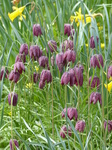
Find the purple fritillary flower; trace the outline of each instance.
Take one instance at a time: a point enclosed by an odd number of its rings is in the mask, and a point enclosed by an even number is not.
[[[2,80],[4,74],[6,71],[5,78],[9,78],[8,77],[9,70],[8,72],[7,68],[5,72],[5,67],[3,65],[0,72],[0,80]]]
[[[45,66],[48,66],[48,58],[46,56],[42,56],[40,57],[39,58],[39,64],[40,66],[45,68]]]
[[[62,44],[62,52],[64,52],[68,50],[68,49],[73,50],[74,49],[74,45],[72,40],[65,40]]]
[[[102,101],[101,94],[97,92],[92,92],[90,96],[90,103],[96,104],[97,102],[98,100],[101,106],[102,105]]]
[[[111,132],[112,130],[112,121],[110,120],[108,120],[108,132]],[[107,125],[107,121],[104,121],[104,129],[106,130]]]
[[[101,54],[96,54],[92,56],[90,60],[90,66],[96,68],[96,65],[100,70],[101,65],[103,68],[103,58]]]
[[[90,48],[94,49],[95,47],[95,42],[94,37],[93,35],[90,39]],[[96,37],[97,45],[98,43],[99,37],[98,39],[97,35]]]
[[[85,127],[85,121],[81,120],[80,120],[76,122],[75,129],[80,132],[83,132]]]
[[[37,83],[40,76],[39,74],[34,72],[33,75],[33,82],[36,83]],[[31,78],[32,80],[32,77]]]
[[[38,37],[39,36],[43,35],[42,34],[42,33],[41,29],[40,24],[34,24],[33,27],[33,35]]]
[[[99,89],[99,85],[100,85],[100,79],[96,76],[93,77],[93,79],[92,79],[92,76],[89,78],[89,84],[92,90],[92,88],[95,88],[97,86],[97,89]],[[92,80],[92,81],[91,81]]]
[[[83,75],[82,68],[77,66],[74,67],[75,77],[75,83],[77,87],[78,85],[81,86],[83,85]]]
[[[62,72],[64,65],[64,53],[60,53],[56,55],[56,63],[60,72]]]
[[[76,58],[76,54],[75,51],[71,50],[68,49],[64,54],[64,62],[68,63],[68,62],[72,61],[72,63],[74,63]]]
[[[13,69],[9,75],[9,80],[14,82],[17,83],[17,81],[18,81],[20,77],[20,73],[18,72],[14,72],[14,71]]]
[[[61,78],[61,84],[63,85],[67,85],[70,81],[70,74],[68,72],[64,72]]]
[[[35,45],[31,45],[33,46],[30,46],[29,54],[31,59],[37,60],[41,55],[42,57],[42,50],[40,50],[39,46]]]
[[[66,35],[70,36],[71,29],[71,25],[69,24],[64,24],[64,35]]]
[[[70,120],[73,120],[71,119],[75,118],[76,122],[78,117],[77,109],[75,108],[70,107],[68,108],[67,109],[67,115]],[[61,114],[63,119],[64,116],[65,117],[66,112],[66,108],[65,107]]]
[[[15,106],[17,105],[18,97],[18,95],[17,94],[12,92],[13,93],[9,93],[8,98],[8,102],[10,106],[11,104],[11,97],[12,99],[12,105]]]
[[[19,54],[16,56],[15,63],[17,62],[21,62],[25,63],[26,61],[26,55],[24,54]]]
[[[20,46],[19,54],[22,54],[27,55],[28,53],[28,45],[25,43]]]
[[[52,76],[50,70],[43,70],[41,73],[40,77],[40,81],[44,82],[47,81],[47,83],[51,82],[52,80]]]
[[[25,67],[23,63],[24,62],[16,62],[14,65],[14,72],[16,72],[16,71],[20,73],[21,75],[23,70],[25,73]]]
[[[60,132],[60,136],[63,138],[65,138],[67,133],[67,126],[65,125],[63,125]],[[68,135],[71,136],[72,134],[72,130],[70,126],[68,126]]]
[[[13,139],[13,142],[12,142],[12,139],[11,139],[9,144],[10,145],[10,150],[15,150],[13,149],[14,147],[15,146],[19,148],[19,144],[18,144],[18,141],[16,139]],[[13,144],[14,144],[14,145]],[[13,145],[13,146],[12,145]]]
[[[48,41],[48,46],[51,52],[52,53],[56,51],[57,51],[57,45],[56,41],[52,40]],[[48,48],[46,46],[46,50],[48,54]]]

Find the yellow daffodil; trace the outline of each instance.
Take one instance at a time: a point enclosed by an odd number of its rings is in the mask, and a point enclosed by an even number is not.
[[[26,88],[31,89],[32,87],[32,83],[28,83],[27,85],[26,83]]]
[[[35,69],[38,73],[39,68],[40,67],[35,66]]]
[[[11,13],[8,13],[8,15],[11,21],[13,22],[13,20],[19,16],[21,17],[22,16],[22,12],[23,12],[26,6],[25,6],[18,8],[14,7],[14,9],[15,11]],[[24,16],[23,15],[23,17],[24,17]]]
[[[110,92],[112,88],[112,81],[108,84],[104,84],[105,88],[108,88],[106,89]]]
[[[105,44],[103,43],[101,43],[101,48],[104,48],[105,46]]]
[[[78,13],[77,11],[75,16],[71,16],[70,18],[71,24],[75,19],[76,24],[77,22],[77,28],[80,24],[81,21],[83,25],[84,23],[85,25],[84,16],[85,15],[81,14],[81,9],[80,7]],[[97,14],[96,13],[89,15],[90,14],[85,14],[86,23],[91,23],[91,18],[95,18],[97,15],[101,15],[102,14]],[[91,10],[90,9],[90,11],[91,11]]]

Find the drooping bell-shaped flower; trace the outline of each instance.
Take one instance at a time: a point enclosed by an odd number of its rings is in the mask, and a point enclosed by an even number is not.
[[[39,36],[43,35],[42,34],[41,28],[40,24],[34,24],[33,27],[33,35],[38,37]]]
[[[74,45],[72,40],[65,40],[62,44],[62,52],[64,52],[68,50],[68,49],[73,50],[74,49]]]
[[[18,72],[14,72],[14,71],[13,69],[9,75],[9,80],[14,82],[17,83],[17,81],[18,81],[20,77],[20,73]]]
[[[60,53],[56,55],[56,63],[60,72],[62,72],[64,65],[64,53]]]
[[[54,66],[55,59],[53,55],[51,58],[51,65]]]
[[[96,104],[97,102],[98,100],[101,106],[102,105],[102,101],[101,94],[97,92],[92,92],[90,96],[90,103]]]
[[[95,47],[95,40],[93,35],[90,39],[90,48],[94,49]],[[99,40],[97,36],[96,37],[96,41],[98,45],[98,40]]]
[[[100,70],[101,65],[103,68],[103,58],[101,54],[96,54],[92,56],[90,60],[90,66],[96,68],[96,65]]]
[[[104,129],[106,130],[107,127],[109,133],[110,132],[112,131],[112,120],[108,120],[108,129],[107,126],[107,121],[104,121]]]
[[[57,45],[56,41],[52,40],[48,41],[48,46],[51,52],[52,53],[56,51],[57,51]],[[46,46],[46,50],[48,54],[48,48]]]
[[[11,104],[11,98],[12,100],[12,105],[15,106],[17,105],[18,97],[18,95],[17,94],[12,92],[13,93],[9,93],[8,98],[8,102],[10,106]]]
[[[28,53],[28,45],[25,43],[20,46],[19,54],[23,54],[27,55]]]
[[[81,120],[80,120],[76,122],[75,129],[80,132],[83,132],[85,128],[85,121]]]
[[[81,86],[83,85],[83,72],[81,67],[76,66],[74,67],[75,77],[75,83],[77,87],[78,85]]]
[[[76,78],[74,69],[70,69],[69,71],[70,77],[70,86],[73,86],[75,84]]]
[[[89,84],[91,88],[91,89],[96,87],[99,88],[100,83],[100,79],[96,76],[95,75],[92,79],[92,75],[89,79]]]
[[[74,63],[76,58],[76,54],[75,51],[68,49],[64,54],[64,62],[66,62],[67,63],[72,61],[72,63]]]
[[[61,78],[61,84],[63,85],[67,85],[70,81],[70,74],[68,72],[64,72]]]
[[[14,65],[14,72],[19,72],[21,75],[23,70],[25,73],[25,67],[23,63],[24,62],[16,62]]]
[[[67,109],[67,115],[70,120],[73,120],[71,119],[75,118],[76,122],[78,117],[77,109],[75,108],[70,107],[68,108]],[[66,113],[66,108],[64,108],[64,109],[61,114],[62,114],[62,118],[65,117]]]
[[[45,68],[45,66],[48,66],[48,58],[46,56],[42,56],[40,57],[39,58],[39,64],[40,66]]]
[[[31,59],[37,60],[41,55],[42,57],[42,50],[40,50],[39,46],[35,45],[31,45],[33,46],[30,46],[29,54]]]
[[[60,132],[60,136],[63,138],[65,138],[67,134],[67,126],[65,125],[63,125]],[[71,136],[72,134],[72,130],[70,126],[68,126],[68,135]]]
[[[15,150],[16,147],[19,148],[19,145],[17,140],[15,139],[12,140],[11,138],[9,145],[10,145],[10,150]]]
[[[8,74],[9,72],[6,68],[6,71],[5,71],[5,67],[3,65],[0,72],[0,79],[1,81],[5,72],[5,79],[6,78],[8,78]]]
[[[71,25],[69,24],[64,24],[64,35],[66,35],[70,36],[71,29]]]

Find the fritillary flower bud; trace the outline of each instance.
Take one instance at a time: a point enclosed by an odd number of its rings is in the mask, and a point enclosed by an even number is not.
[[[112,66],[109,66],[107,72],[107,77],[109,80],[111,76],[112,78]]]
[[[48,58],[46,56],[42,56],[40,57],[39,58],[39,64],[40,66],[45,68],[45,66],[48,66]]]
[[[93,79],[92,79],[92,75],[89,79],[89,84],[91,88],[91,89],[96,87],[96,85],[98,89],[99,88],[100,82],[99,78],[96,76],[93,77]]]
[[[60,132],[60,136],[63,138],[65,138],[67,133],[67,126],[65,125],[63,125]],[[68,135],[71,136],[72,134],[72,130],[70,126],[68,126]]]
[[[8,102],[10,106],[11,104],[11,97],[12,99],[12,105],[15,106],[17,105],[18,97],[18,95],[17,94],[12,92],[13,93],[9,93],[8,98]]]
[[[17,81],[18,81],[20,77],[20,73],[18,72],[14,72],[14,71],[13,69],[9,75],[9,80],[14,82],[17,83]]]
[[[43,35],[42,34],[42,33],[41,29],[40,24],[34,24],[33,27],[33,35],[38,37],[39,36]]]
[[[64,72],[61,78],[61,84],[63,85],[67,85],[70,81],[70,74],[68,72]]]
[[[83,132],[85,127],[85,121],[81,120],[80,120],[76,122],[75,129],[80,132]]]
[[[112,130],[112,121],[110,120],[108,120],[108,132],[111,132]],[[107,125],[107,121],[104,121],[104,129],[106,130]]]
[[[68,63],[68,62],[72,61],[72,63],[74,63],[76,58],[76,54],[75,51],[71,50],[68,49],[64,54],[64,62]]]
[[[28,45],[25,43],[21,45],[19,52],[19,54],[23,54],[27,55],[28,53]]]
[[[21,75],[23,70],[25,73],[25,67],[23,63],[24,62],[16,62],[14,65],[14,72],[18,71]]]
[[[70,36],[71,29],[71,25],[69,24],[64,24],[64,35],[66,35]]]
[[[18,54],[16,57],[15,64],[17,62],[21,62],[25,63],[26,61],[26,55],[24,54],[20,55],[22,54]]]
[[[93,35],[90,39],[90,48],[94,49],[95,47],[95,42],[94,37]],[[98,40],[99,40],[97,36],[96,37],[97,44],[98,44]]]
[[[64,54],[62,53],[60,53],[56,55],[56,63],[60,72],[62,72],[64,65]]]
[[[74,49],[74,45],[72,40],[65,40],[62,44],[62,52],[64,52],[68,50],[68,49],[73,50]]]
[[[90,62],[90,66],[96,68],[96,65],[100,70],[100,66],[104,67],[103,66],[103,58],[101,54],[97,55],[99,54],[96,54],[92,56]]]
[[[48,46],[49,48],[52,53],[56,51],[57,51],[57,45],[56,41],[53,40],[49,40],[51,41],[48,41]],[[48,54],[48,48],[46,46],[46,50]]]
[[[12,140],[11,138],[9,145],[10,145],[10,150],[15,150],[14,147],[18,147],[19,149],[19,145],[17,140],[15,139]]]
[[[102,105],[102,101],[101,94],[97,92],[92,92],[90,96],[90,103],[96,104],[97,102],[98,100],[101,106]]]
[[[70,120],[72,120],[74,117],[76,121],[78,117],[77,109],[75,108],[70,107],[68,108],[67,109],[67,115]],[[61,114],[62,114],[62,118],[65,117],[66,112],[66,108],[64,108],[64,109]]]
[[[8,73],[10,72],[7,70],[5,71],[5,67],[4,66],[1,68],[1,72],[0,72],[0,80],[2,80],[4,74],[5,73],[5,78],[8,78]],[[6,73],[5,72],[6,72]]]
[[[30,53],[30,58],[36,60],[41,56],[42,56],[42,50],[40,50],[39,46],[35,45],[31,45],[33,46],[30,46],[29,55]]]
[[[70,36],[72,39],[72,41],[75,33],[75,29],[72,29],[70,32]]]

